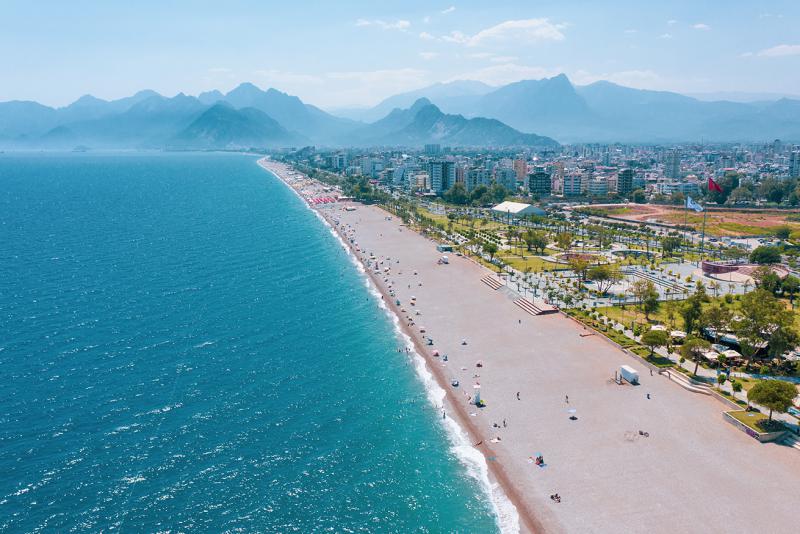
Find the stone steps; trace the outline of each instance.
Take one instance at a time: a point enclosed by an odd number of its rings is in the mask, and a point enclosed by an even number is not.
[[[488,275],[480,279],[481,281],[492,289],[497,290],[503,287],[503,283],[496,278],[496,277],[492,275]]]

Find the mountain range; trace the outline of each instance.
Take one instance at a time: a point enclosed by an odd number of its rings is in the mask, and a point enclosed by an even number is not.
[[[389,104],[426,97],[446,113],[457,113],[469,117],[489,117],[497,119],[520,131],[532,131],[555,138],[561,142],[687,142],[704,140],[715,142],[766,141],[778,138],[790,141],[800,141],[800,100],[784,97],[773,100],[743,102],[702,100],[672,92],[634,89],[602,80],[585,86],[576,86],[563,74],[552,78],[520,81],[496,88],[473,82],[460,81],[447,84],[436,84],[416,91],[394,95],[370,109],[355,111],[355,116],[370,117],[375,113],[382,113]]]
[[[533,134],[526,134],[516,130],[495,119],[477,118],[468,119],[460,115],[444,113],[426,98],[419,98],[407,109],[394,108],[386,117],[353,132],[348,137],[349,143],[355,145],[416,146],[432,143],[452,146],[473,147],[493,147],[516,146],[557,147],[558,143],[550,138]]]
[[[473,147],[502,146],[555,146],[556,142],[624,142],[637,143],[770,141],[776,137],[788,142],[800,141],[800,100],[789,98],[751,102],[709,101],[670,92],[633,89],[604,81],[577,87],[564,74],[539,80],[525,80],[498,87],[468,80],[436,84],[419,90],[397,94],[368,109],[338,111],[348,117],[337,116],[275,89],[262,90],[247,82],[226,93],[212,90],[193,97],[182,93],[169,98],[152,91],[141,91],[130,97],[109,101],[86,95],[66,107],[54,108],[30,101],[0,102],[0,147],[21,148],[69,148],[79,145],[101,148],[224,148],[275,147],[314,144],[325,146],[399,146],[416,147],[428,143]]]

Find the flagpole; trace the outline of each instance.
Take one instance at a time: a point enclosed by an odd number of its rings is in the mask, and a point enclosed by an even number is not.
[[[707,210],[703,205],[703,213],[704,213],[702,226],[701,237],[701,242],[700,259],[697,266],[700,266],[703,260],[704,250],[704,239],[705,235],[706,219]]]
[[[685,237],[687,237],[687,241],[690,243],[686,243],[688,249],[689,247],[690,249],[691,233],[687,231],[688,224],[688,220],[689,198],[690,198],[687,194],[687,199],[685,203],[685,208],[684,233]]]

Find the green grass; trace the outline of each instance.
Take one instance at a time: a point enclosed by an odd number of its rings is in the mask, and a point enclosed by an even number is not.
[[[757,432],[764,432],[769,430],[763,426],[769,420],[768,416],[758,412],[741,410],[743,411],[731,411],[727,413],[738,421],[742,423]]]
[[[538,272],[560,268],[564,268],[564,266],[556,263],[550,262],[541,258],[531,255],[526,255],[524,259],[520,256],[509,251],[503,251],[497,255],[501,259],[506,263],[518,270],[524,272],[525,268],[529,267],[532,272]]]

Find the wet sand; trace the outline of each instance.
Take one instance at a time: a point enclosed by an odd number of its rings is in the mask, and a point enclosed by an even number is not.
[[[319,209],[330,221],[339,221],[338,230],[364,263],[369,264],[369,252],[391,269],[388,274],[368,272],[388,301],[391,287],[405,312],[392,307],[441,386],[448,392],[445,410],[471,435],[488,462],[491,475],[518,510],[522,532],[727,532],[731,530],[772,532],[793,531],[800,491],[800,455],[797,450],[774,444],[760,444],[723,420],[725,405],[710,397],[690,393],[660,375],[651,376],[645,365],[597,336],[581,336],[588,331],[562,315],[531,316],[512,303],[515,296],[504,289],[494,291],[480,281],[489,271],[469,260],[449,253],[450,265],[439,265],[435,243],[406,228],[379,208],[353,204],[354,211],[344,211],[342,203]],[[622,363],[639,370],[641,386],[618,386],[611,378]],[[467,401],[478,382],[487,407],[478,409]],[[543,454],[546,467],[537,467],[528,458]],[[418,328],[423,324],[434,345],[428,346]],[[548,496],[557,492],[563,500],[556,504]],[[433,349],[449,358],[433,357]],[[451,379],[458,379],[459,387],[450,386]]]

